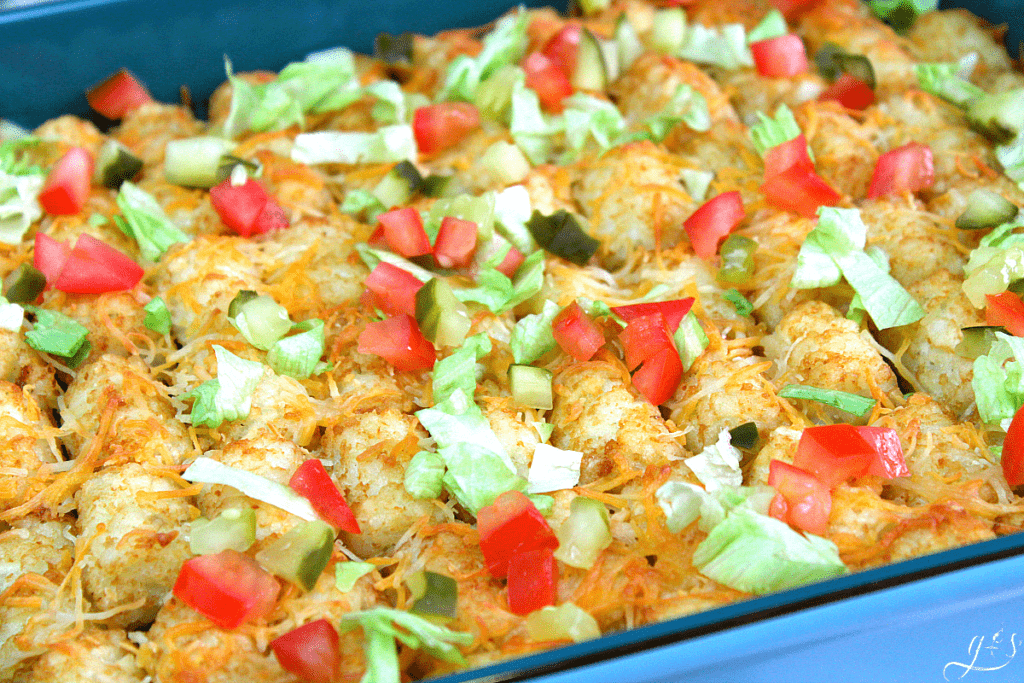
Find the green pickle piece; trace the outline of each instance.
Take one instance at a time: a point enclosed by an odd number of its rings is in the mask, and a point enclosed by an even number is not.
[[[4,280],[4,296],[11,303],[22,304],[33,303],[45,289],[46,283],[46,278],[44,274],[29,263],[22,263]]]
[[[261,565],[273,574],[302,586],[306,591],[311,590],[326,567],[332,555],[335,532],[331,526],[319,520],[302,522],[256,554],[256,559]]]
[[[438,573],[424,570],[411,575],[405,580],[412,594],[413,601],[410,611],[428,618],[446,621],[453,619],[457,616],[458,585],[454,578]]]
[[[719,281],[735,284],[745,283],[752,276],[754,268],[754,254],[757,248],[757,242],[751,238],[742,235],[732,234],[722,244],[720,249],[721,263],[717,276]]]
[[[257,521],[255,511],[249,507],[242,508],[227,508],[211,520],[201,517],[191,523],[190,548],[194,554],[215,554],[228,549],[244,552],[250,548],[255,541]]]
[[[455,297],[450,285],[441,278],[431,278],[416,293],[415,317],[425,337],[437,345],[452,347],[461,345],[472,325],[465,305]]]
[[[750,450],[755,448],[759,439],[759,433],[756,423],[752,422],[746,422],[735,427],[730,430],[730,435],[731,443],[734,447],[745,450]]]
[[[523,364],[512,364],[508,370],[509,383],[513,398],[519,405],[538,409],[549,410],[553,408],[552,372],[546,369]]]
[[[953,350],[960,356],[972,360],[989,353],[992,345],[997,339],[996,333],[1009,334],[1003,326],[973,326],[961,329],[963,336],[961,341]]]

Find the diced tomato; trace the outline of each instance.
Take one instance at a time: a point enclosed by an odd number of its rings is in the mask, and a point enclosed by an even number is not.
[[[876,163],[867,194],[867,198],[874,198],[897,192],[914,192],[931,187],[934,182],[934,172],[933,153],[929,146],[921,143],[912,142],[882,154]]]
[[[97,293],[132,290],[141,279],[144,273],[143,269],[125,254],[86,233],[81,233],[52,286],[56,289],[70,293]]]
[[[764,156],[765,178],[770,178],[795,167],[814,172],[814,167],[807,150],[807,143],[806,138],[802,132],[797,137],[768,149]]]
[[[741,195],[737,190],[720,194],[706,202],[684,221],[684,226],[695,253],[702,258],[712,258],[716,255],[720,242],[742,221],[745,216]]]
[[[633,318],[619,334],[619,338],[623,345],[626,367],[631,371],[667,346],[675,351],[672,335],[661,312],[650,315]]]
[[[417,108],[414,113],[413,122],[413,130],[418,149],[421,154],[432,155],[455,146],[465,138],[467,134],[479,125],[480,117],[476,107],[466,102],[445,102]]]
[[[570,22],[549,39],[540,52],[549,59],[567,78],[571,78],[576,66],[579,45],[582,34],[582,26],[574,22]]]
[[[84,206],[89,196],[94,164],[92,156],[85,148],[73,147],[58,160],[51,170],[38,197],[39,204],[49,215],[68,215],[77,214]]]
[[[333,625],[326,619],[319,619],[294,629],[271,641],[270,646],[282,668],[308,683],[331,683],[339,679],[341,659],[339,635]]]
[[[499,495],[492,504],[480,509],[477,516],[477,527],[480,539],[480,547],[489,571],[496,578],[505,578],[508,574],[510,561],[513,555],[543,549],[554,551],[559,545],[557,538],[545,519],[526,495],[517,491],[508,491]]]
[[[378,222],[383,228],[384,239],[391,250],[400,255],[407,258],[431,254],[432,249],[419,212],[414,207],[403,207],[384,212],[378,216]]]
[[[1018,409],[1011,421],[1004,440],[1001,460],[1003,472],[1007,482],[1010,486],[1015,487],[1024,484],[1024,407]]]
[[[439,265],[445,268],[463,268],[471,264],[477,241],[477,231],[478,227],[476,222],[448,216],[442,219],[433,249],[435,259]]]
[[[522,252],[512,245],[503,260],[495,267],[498,271],[510,278],[514,276],[521,264],[525,261],[525,257]]]
[[[778,493],[771,503],[769,511],[771,515],[793,526],[817,535],[824,535],[827,528],[832,502],[831,492],[829,487],[809,473],[782,461],[774,460],[770,461],[768,484],[776,489]]]
[[[57,280],[71,252],[71,248],[64,242],[58,241],[42,232],[36,232],[34,244],[33,265],[45,275],[47,282],[47,288],[52,287]]]
[[[414,371],[432,368],[436,360],[435,350],[431,342],[424,337],[415,319],[409,315],[398,315],[378,322],[370,322],[360,334],[358,340],[358,352],[377,355],[392,364],[396,369],[404,371]]]
[[[786,34],[776,37],[751,43],[750,47],[757,71],[760,75],[768,77],[791,77],[807,72],[808,68],[808,62],[805,47],[800,37],[794,34]]]
[[[282,209],[259,182],[250,178],[242,185],[234,185],[229,177],[210,190],[211,204],[227,227],[243,237],[249,237],[255,234],[261,234],[275,228],[288,227],[288,220]]]
[[[389,315],[415,315],[415,305],[416,294],[423,284],[418,278],[397,266],[381,261],[368,276],[365,281],[366,286],[373,295],[372,303],[378,308]]]
[[[777,9],[788,19],[805,9],[809,8],[820,0],[770,0],[770,4]]]
[[[575,300],[557,315],[552,322],[552,330],[554,338],[560,347],[577,361],[587,361],[604,345],[605,341],[602,330],[583,310]]]
[[[173,588],[173,594],[190,607],[208,618],[221,628],[232,629],[243,623],[266,619],[273,610],[280,590],[278,582],[253,559],[242,553],[232,550],[225,550],[217,554],[193,557],[183,564]]]
[[[888,479],[910,475],[909,469],[906,463],[899,436],[894,429],[881,427],[867,426],[860,426],[856,429],[873,447],[878,457],[872,460],[865,474],[874,475]]]
[[[335,527],[352,534],[360,534],[360,529],[358,523],[340,490],[319,459],[309,459],[299,466],[289,481],[289,486],[298,493],[308,499],[314,509],[323,520]]]
[[[632,374],[632,384],[652,405],[659,406],[672,398],[681,381],[683,369],[680,357],[676,349],[672,346],[662,348],[645,361],[637,371]]]
[[[694,297],[658,302],[648,302],[614,307],[610,308],[617,316],[628,323],[637,318],[659,313],[662,315],[670,332],[674,334],[681,321],[691,309],[694,302]]]
[[[847,73],[842,73],[838,79],[821,93],[818,98],[819,101],[835,101],[847,109],[861,111],[872,105],[875,100],[875,92],[868,84]]]
[[[557,114],[563,111],[562,101],[573,93],[573,87],[570,79],[570,75],[565,72],[550,58],[538,51],[529,55],[523,62],[523,67],[526,75],[525,85],[536,92],[542,108],[551,113]]]
[[[843,197],[812,169],[799,162],[786,170],[766,178],[761,190],[769,204],[777,208],[799,214],[809,218],[816,218],[819,207],[834,205]]]
[[[840,424],[804,428],[792,465],[812,474],[830,488],[851,478],[873,474],[890,478],[908,473],[901,447],[897,438],[887,432],[876,431],[884,428],[867,428]]]
[[[556,561],[550,548],[541,548],[514,553],[509,561],[507,580],[509,610],[514,614],[525,615],[547,606],[554,605],[557,597],[558,570]]]
[[[122,69],[88,91],[86,95],[88,102],[93,109],[106,118],[114,120],[120,119],[144,104],[152,101],[152,97],[141,83],[127,70]]]
[[[1015,336],[1024,336],[1024,304],[1019,296],[1009,291],[1003,293],[986,295],[987,303],[985,318],[987,325],[1002,326],[1011,334]]]

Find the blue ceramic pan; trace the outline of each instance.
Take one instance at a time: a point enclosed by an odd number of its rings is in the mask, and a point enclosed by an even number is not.
[[[1024,534],[952,550],[500,664],[447,677],[444,682],[529,680],[533,683],[652,683],[664,681],[711,681],[747,683],[970,681],[1004,683],[1024,681]],[[369,53],[377,33],[408,30],[430,34],[448,27],[482,25],[512,5],[506,0],[374,0],[294,0],[288,3],[266,0],[179,0],[169,3],[140,0],[76,0],[50,3],[0,12],[0,116],[31,128],[62,112],[90,116],[82,92],[119,68],[128,67],[140,77],[159,100],[179,101],[183,86],[200,105],[224,78],[223,55],[230,56],[237,70],[277,69],[309,52],[338,45]],[[995,23],[1008,23],[1007,43],[1013,53],[1021,40],[1020,3],[1012,0],[977,0],[941,6],[964,5]],[[549,4],[533,0],[526,5]]]

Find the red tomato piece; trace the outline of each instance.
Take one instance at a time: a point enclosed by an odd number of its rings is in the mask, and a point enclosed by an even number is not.
[[[1004,475],[1008,484],[1013,487],[1024,485],[1024,407],[1018,409],[1011,421],[1004,441],[1001,462]]]
[[[805,9],[809,8],[819,0],[770,0],[770,4],[777,9],[788,19]]]
[[[569,75],[564,71],[551,59],[542,53],[536,52],[529,55],[523,62],[523,67],[526,75],[525,85],[536,92],[543,110],[556,114],[563,112],[562,101],[573,93],[573,87]]]
[[[243,237],[249,237],[257,232],[255,228],[258,219],[270,199],[269,195],[260,183],[250,178],[243,185],[234,185],[229,177],[210,190],[211,204],[223,222],[227,227]]]
[[[391,250],[400,255],[407,258],[431,254],[432,249],[419,212],[414,207],[404,207],[390,210],[379,215],[378,220],[383,229],[384,239]]]
[[[822,536],[826,531],[832,503],[831,491],[827,486],[808,472],[778,460],[771,460],[770,465],[768,483],[778,491],[776,498],[772,501],[769,512],[773,516],[797,528]]]
[[[588,361],[604,345],[605,341],[602,330],[583,310],[575,300],[557,315],[552,322],[552,330],[554,338],[560,347],[577,361]]]
[[[987,303],[985,318],[987,325],[1002,326],[1011,334],[1015,336],[1024,336],[1024,304],[1018,296],[1012,292],[1007,291],[994,295],[986,295]]]
[[[55,289],[70,293],[97,293],[132,290],[141,279],[144,273],[143,269],[125,254],[84,232],[78,238],[74,247],[70,252],[53,285]]]
[[[764,156],[765,178],[771,178],[794,167],[814,172],[814,167],[807,150],[807,144],[806,137],[801,133],[796,137],[767,150]]]
[[[507,587],[509,610],[514,614],[525,615],[547,606],[554,605],[557,597],[558,567],[552,551],[548,547],[514,553],[509,562]]]
[[[375,306],[389,315],[415,315],[415,305],[416,294],[423,284],[419,279],[401,268],[385,262],[380,262],[368,276],[365,281],[366,286],[373,295],[372,302]]]
[[[265,619],[274,609],[280,590],[278,582],[253,559],[242,553],[232,550],[225,550],[217,554],[193,557],[183,564],[173,588],[173,594],[190,607],[208,618],[221,628],[232,629],[244,623]]]
[[[619,338],[623,345],[627,368],[631,371],[666,347],[676,352],[671,333],[661,312],[650,315],[633,318],[619,334]]]
[[[38,197],[39,204],[49,215],[66,215],[77,214],[83,207],[88,199],[94,165],[93,157],[85,148],[73,147],[58,160],[51,170]]]
[[[499,495],[492,504],[481,508],[477,516],[477,527],[480,539],[480,547],[489,571],[496,578],[504,578],[508,575],[510,562],[514,555],[542,549],[555,550],[559,545],[557,538],[545,519],[526,495],[517,491],[508,491]]]
[[[797,162],[786,170],[767,178],[760,188],[768,203],[777,208],[789,211],[811,218],[815,218],[819,207],[834,205],[843,197],[812,169],[801,162]]]
[[[637,318],[660,313],[663,317],[670,332],[674,334],[681,321],[691,309],[694,302],[693,296],[688,298],[658,302],[648,302],[614,307],[610,308],[617,316],[628,323]]]
[[[361,534],[358,523],[339,488],[318,459],[309,459],[299,466],[289,481],[289,486],[298,493],[308,499],[314,509],[323,520],[335,527],[352,534]]]
[[[268,197],[267,201],[254,222],[251,231],[252,234],[261,234],[269,232],[273,230],[283,229],[289,227],[290,221],[284,209],[272,198]]]
[[[574,22],[569,22],[545,43],[541,53],[551,61],[567,78],[571,78],[576,66],[579,45],[582,34],[582,26]]]
[[[720,194],[706,202],[684,221],[684,227],[696,254],[703,258],[712,258],[716,255],[720,242],[742,221],[745,216],[741,195],[737,190]]]
[[[835,101],[847,109],[861,111],[872,105],[875,100],[875,92],[868,84],[847,73],[842,73],[838,79],[819,95],[818,101]]]
[[[451,217],[444,217],[441,222],[438,234],[435,240],[433,251],[435,259],[440,266],[446,268],[463,268],[470,265],[477,245],[477,222]]]
[[[106,118],[114,120],[120,119],[144,104],[152,101],[152,97],[142,84],[128,70],[122,69],[88,91],[86,95],[88,102],[93,109]]]
[[[786,34],[776,37],[751,43],[750,47],[757,71],[760,75],[768,77],[792,77],[807,72],[808,68],[808,61],[805,47],[800,37],[794,34]]]
[[[874,449],[877,457],[871,461],[866,474],[879,476],[888,479],[910,475],[909,469],[906,463],[901,443],[898,435],[894,429],[881,427],[867,426],[859,426],[857,430]]]
[[[42,232],[36,232],[34,244],[33,265],[46,276],[47,288],[52,287],[57,280],[71,252],[71,248],[64,242],[58,241]]]
[[[358,337],[358,352],[376,355],[391,363],[396,369],[404,371],[414,371],[432,368],[436,360],[435,350],[431,342],[424,337],[415,319],[409,315],[398,315],[381,321],[369,323]]]
[[[525,257],[522,252],[512,245],[503,260],[495,267],[498,271],[510,278],[514,276],[521,264],[525,261]]]
[[[897,192],[914,192],[931,187],[934,182],[934,172],[933,153],[929,146],[921,143],[912,142],[882,154],[876,163],[867,194],[867,198],[874,198]]]
[[[453,147],[463,140],[467,134],[479,125],[480,118],[479,113],[474,105],[464,102],[444,102],[421,107],[415,110],[413,120],[413,130],[418,149],[421,154],[432,155]]]
[[[632,382],[635,388],[654,406],[660,406],[671,398],[675,393],[681,380],[683,371],[682,362],[676,349],[672,347],[664,347],[647,359],[637,371],[632,374]]]
[[[374,247],[381,248],[387,248],[388,246],[384,236],[384,229],[382,225],[378,224],[377,226],[367,239],[367,244]]]
[[[331,683],[339,679],[341,659],[339,635],[333,625],[326,619],[319,619],[294,629],[270,642],[270,646],[282,668],[308,683]]]

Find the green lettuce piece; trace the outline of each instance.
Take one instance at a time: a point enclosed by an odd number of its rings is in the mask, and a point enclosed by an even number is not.
[[[560,118],[559,126],[564,136],[566,149],[563,161],[571,161],[576,159],[589,147],[592,140],[598,151],[605,151],[618,144],[626,128],[626,122],[616,106],[609,102],[584,93],[577,93],[563,100],[564,110]]]
[[[466,339],[463,344],[450,355],[436,363],[432,375],[432,391],[435,408],[443,410],[453,410],[452,397],[455,391],[462,391],[464,396],[473,396],[477,385],[477,361],[490,353],[492,346],[489,337],[484,333],[479,333]]]
[[[407,96],[396,82],[389,80],[381,80],[364,87],[365,94],[378,98],[371,110],[371,114],[375,121],[387,124],[396,124],[407,123],[411,115],[411,111],[407,108]]]
[[[728,24],[713,28],[697,23],[690,23],[687,28],[683,43],[675,56],[700,64],[712,65],[731,70],[754,65],[753,57],[749,49],[745,30],[742,24]]]
[[[465,660],[456,645],[470,645],[474,639],[473,634],[453,631],[412,613],[386,607],[378,607],[368,610],[341,615],[339,630],[343,633],[361,627],[365,636],[363,641],[367,669],[360,683],[400,683],[400,671],[396,641],[412,649],[419,649],[438,659],[458,665],[465,665]]]
[[[263,376],[266,368],[263,364],[239,358],[219,345],[213,345],[217,363],[218,378],[203,383],[194,389],[182,395],[182,398],[194,398],[191,423],[216,428],[225,421],[234,421],[248,416],[251,406],[251,394]]]
[[[443,408],[428,408],[417,411],[416,416],[437,442],[439,452],[447,446],[462,444],[471,444],[500,455],[508,469],[514,472],[515,468],[505,451],[503,446],[491,429],[490,424],[480,410],[464,392],[456,388],[448,398]]]
[[[191,238],[180,230],[177,226],[166,214],[153,196],[130,181],[124,181],[120,187],[116,201],[123,215],[123,220],[114,220],[123,233],[137,241],[143,257],[153,262],[157,260],[175,243],[188,242]]]
[[[917,83],[921,89],[956,105],[963,107],[975,100],[985,95],[985,91],[973,84],[961,75],[963,65],[958,63],[919,63],[914,66]]]
[[[670,100],[659,113],[645,119],[644,124],[651,133],[651,139],[656,142],[661,142],[678,122],[684,122],[691,129],[698,132],[703,132],[710,129],[711,120],[707,102],[703,95],[687,84],[680,84]]]
[[[408,272],[424,283],[435,277],[435,274],[388,250],[374,248],[365,243],[358,243],[355,248],[358,254],[368,269],[372,271],[380,262],[386,262]]]
[[[377,217],[388,209],[375,195],[369,191],[356,188],[347,192],[340,206],[342,212],[369,223],[375,222]]]
[[[479,84],[474,95],[473,101],[483,118],[495,121],[504,125],[508,126],[510,120],[512,97],[517,88],[524,87],[525,83],[525,72],[521,67],[510,65],[505,65]]]
[[[891,276],[878,266],[874,260],[863,251],[853,251],[834,257],[848,283],[852,286],[860,298],[865,310],[879,329],[886,329],[914,323],[924,317],[925,311],[909,293]]]
[[[541,312],[525,316],[518,321],[511,332],[509,344],[516,364],[531,364],[545,354],[555,349],[557,345],[552,332],[552,322],[561,309],[556,303],[550,300],[545,300]]]
[[[695,315],[690,311],[683,318],[673,337],[674,342],[680,355],[684,371],[688,371],[696,360],[710,344],[709,339],[703,329]]]
[[[39,137],[30,135],[26,133],[22,136],[3,140],[0,144],[0,172],[11,175],[25,176],[24,175],[46,176],[46,171],[37,165],[31,163],[26,157],[24,151],[39,144],[43,141]],[[0,118],[0,123],[9,123]]]
[[[438,95],[438,100],[462,100],[472,102],[480,85],[501,68],[518,62],[524,54],[527,44],[526,29],[530,16],[523,10],[512,15],[508,15],[496,21],[495,28],[483,38],[483,46],[480,53],[474,57],[459,55],[448,66],[443,84]]]
[[[351,591],[355,584],[358,580],[376,569],[376,565],[366,562],[346,561],[348,562],[338,562],[335,566],[335,585],[339,591],[345,593]]]
[[[490,241],[494,231],[496,203],[496,194],[492,192],[486,192],[478,196],[463,194],[448,198],[438,199],[431,207],[424,218],[424,229],[432,242],[436,239],[442,220],[446,217],[453,217],[474,222],[477,226],[477,245],[483,245]]]
[[[972,383],[980,418],[987,424],[998,424],[1005,430],[1015,413],[1024,403],[1024,339],[996,331],[996,342],[992,344],[988,354],[980,356],[974,361]]]
[[[723,292],[723,297],[733,305],[738,315],[745,316],[753,312],[753,305],[737,290],[733,288]]]
[[[325,343],[324,332],[324,322],[319,319],[310,319],[297,324],[292,329],[299,333],[278,339],[269,350],[266,357],[267,363],[276,373],[300,380],[305,379],[326,369],[327,365],[319,361],[324,352]]]
[[[898,31],[905,30],[911,26],[916,18],[922,14],[936,10],[938,6],[938,0],[868,0],[869,7],[875,16],[888,22]]]
[[[695,202],[703,202],[707,196],[708,189],[715,176],[714,172],[691,169],[683,169],[681,172],[681,179],[688,193]]]
[[[996,145],[995,150],[997,159],[1002,167],[1005,175],[1019,185],[1024,190],[1024,136],[1019,135],[1010,142],[1006,144]]]
[[[728,429],[722,429],[716,442],[708,445],[697,455],[687,458],[684,462],[708,491],[714,491],[728,487],[736,487],[742,484],[743,477],[740,467],[742,457],[738,449],[731,445],[731,435]]]
[[[867,416],[876,404],[876,400],[847,392],[802,385],[789,384],[778,391],[778,396],[783,398],[794,399],[812,400],[850,413],[862,418]]]
[[[704,575],[718,582],[738,590],[756,594],[765,594],[847,574],[848,570],[839,557],[837,547],[829,540],[813,535],[802,535],[783,522],[743,506],[737,506],[728,512],[723,521],[715,526],[694,552],[693,564]]]
[[[492,266],[484,267],[477,277],[477,286],[470,288],[454,289],[455,296],[462,302],[471,301],[480,303],[496,314],[503,313],[526,301],[542,290],[543,284],[544,256],[543,251],[538,250],[529,255],[517,271],[514,278],[509,278]]]
[[[697,519],[699,529],[707,533],[723,521],[730,510],[739,506],[744,506],[757,513],[764,515],[768,514],[770,504],[776,493],[774,488],[767,486],[725,486],[712,490],[707,490],[697,485],[686,482],[670,481],[660,487],[656,492],[656,499],[666,518],[666,526],[672,533],[679,533]]]
[[[848,307],[846,317],[860,325],[864,324],[867,311],[864,307],[863,302],[859,294],[855,292]],[[875,262],[878,267],[886,273],[890,272],[889,260],[887,254],[881,249],[875,246],[865,248],[865,253]]]
[[[504,458],[496,452],[472,443],[456,443],[437,450],[447,468],[443,480],[446,488],[465,507],[475,515],[484,507],[491,504],[502,493],[512,490],[526,492],[527,481],[509,468]]]
[[[771,9],[764,17],[747,35],[748,44],[786,35],[788,32],[788,26],[783,14],[776,9]]]
[[[164,300],[158,296],[150,300],[143,308],[146,314],[144,320],[144,324],[147,328],[160,334],[166,334],[170,332],[171,328],[171,317]]]
[[[67,358],[74,356],[79,349],[87,342],[88,329],[73,319],[61,313],[51,310],[33,306],[25,308],[35,314],[36,320],[32,329],[26,333],[26,343],[37,351]]]
[[[40,174],[18,174],[10,173],[0,168],[0,242],[8,244],[19,244],[31,225],[42,216],[42,210],[38,202],[38,197],[45,182],[45,176]]]
[[[802,132],[798,125],[790,108],[784,104],[780,104],[776,110],[774,116],[770,117],[762,112],[756,112],[759,120],[748,130],[751,140],[756,150],[763,157],[768,150],[798,137]]]
[[[429,451],[419,451],[407,464],[404,475],[404,487],[411,496],[418,499],[434,499],[440,496],[444,488],[445,461],[439,454]]]
[[[407,124],[398,124],[382,127],[372,132],[332,131],[321,131],[296,135],[290,157],[297,162],[312,165],[330,163],[348,164],[396,162],[416,159],[418,151],[411,126]]]
[[[555,129],[548,121],[542,111],[537,93],[533,89],[526,87],[525,83],[519,82],[513,87],[510,104],[509,129],[514,141],[534,165],[546,163],[551,156],[553,147],[551,136]]]
[[[512,185],[494,195],[493,213],[496,230],[523,254],[528,254],[536,250],[538,246],[526,224],[532,214],[532,206],[529,194],[524,185]]]

